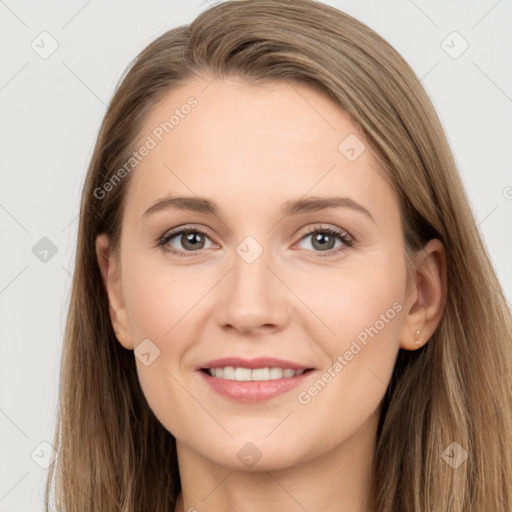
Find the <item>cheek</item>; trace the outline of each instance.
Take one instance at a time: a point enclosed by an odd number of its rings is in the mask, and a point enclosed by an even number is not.
[[[333,357],[349,349],[352,340],[357,339],[364,343],[366,339],[372,339],[378,335],[382,342],[396,338],[403,298],[406,277],[405,270],[405,260],[392,251],[381,250],[371,253],[340,266],[339,271],[329,268],[323,280],[316,275],[311,279],[301,278],[296,287],[307,299],[307,303],[324,325],[328,327],[328,334],[325,338],[325,350]],[[322,287],[322,282],[328,283]],[[367,331],[371,331],[372,337]]]
[[[197,423],[198,410],[191,411],[189,392],[195,393],[189,384],[184,386],[181,364],[183,355],[189,347],[191,326],[194,322],[195,307],[208,290],[207,284],[195,273],[177,269],[147,264],[148,259],[134,257],[125,265],[126,271],[123,287],[127,309],[135,347],[148,338],[154,345],[148,345],[151,361],[147,366],[135,354],[138,377],[142,390],[151,409],[160,422],[174,435],[187,436],[187,427]]]
[[[152,264],[149,258],[145,259],[133,257],[126,266],[126,276],[123,282],[123,287],[126,306],[130,320],[130,325],[135,338],[135,345],[146,338],[164,341],[170,339],[180,327],[183,320],[190,321],[194,314],[194,308],[215,282],[209,283],[207,275],[201,276],[200,272],[194,270],[190,267],[186,269],[183,267],[174,269],[169,266]]]
[[[403,291],[405,287],[405,260],[390,252],[369,255],[367,260],[342,269],[338,278],[330,279],[327,293],[324,288],[308,295],[309,305],[332,332],[322,338],[321,344],[330,361],[320,377],[322,381],[313,389],[303,389],[302,403],[310,401],[309,410],[326,407],[331,411],[333,423],[343,429],[349,429],[369,415],[379,404],[389,383],[399,347],[398,340],[403,308]],[[350,417],[358,420],[353,422]]]

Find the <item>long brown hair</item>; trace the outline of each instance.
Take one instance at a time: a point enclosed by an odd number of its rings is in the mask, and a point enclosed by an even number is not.
[[[83,190],[73,284],[63,346],[58,409],[54,444],[58,455],[48,474],[45,507],[49,510],[53,480],[58,511],[173,512],[180,487],[175,440],[153,415],[139,385],[133,353],[124,349],[113,334],[108,302],[95,253],[95,239],[100,232],[110,235],[114,251],[118,246],[126,188],[135,170],[114,183],[113,178],[133,154],[146,114],[174,88],[195,76],[241,77],[255,83],[282,81],[306,83],[326,93],[350,115],[382,165],[399,198],[406,246],[409,256],[431,238],[439,238],[446,247],[448,291],[443,318],[429,342],[418,351],[400,350],[383,405],[379,423],[371,500],[376,511],[415,512],[509,512],[512,508],[512,316],[476,225],[443,129],[431,102],[410,66],[381,36],[351,16],[313,0],[232,0],[214,6],[201,14],[190,24],[167,31],[139,54],[123,76],[110,103],[99,132]],[[446,462],[446,451],[455,442],[469,454],[466,460],[456,468]],[[114,184],[105,195],[98,192],[110,180]]]

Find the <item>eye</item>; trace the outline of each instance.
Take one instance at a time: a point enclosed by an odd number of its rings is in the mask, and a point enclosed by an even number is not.
[[[209,240],[208,235],[200,229],[189,226],[184,226],[164,235],[158,242],[158,246],[165,246],[166,250],[179,256],[189,256],[192,254],[187,254],[185,253],[199,251],[205,248],[205,240]],[[169,244],[174,238],[176,241],[184,250],[176,248]]]
[[[313,229],[308,232],[301,240],[302,241],[312,236],[311,245],[315,251],[313,252],[326,253],[324,254],[315,254],[315,256],[323,257],[336,255],[354,245],[354,240],[347,232],[339,228],[328,226],[330,227],[324,227],[320,225],[315,225]],[[337,239],[342,242],[336,247],[335,244]]]
[[[193,226],[182,226],[162,236],[158,241],[158,246],[165,247],[166,250],[180,257],[193,256],[193,253],[210,247],[204,247],[209,238],[206,232]],[[312,236],[311,245],[313,248],[313,252],[320,253],[314,255],[321,257],[334,256],[354,245],[354,239],[345,231],[339,228],[330,226],[326,227],[319,225],[315,225],[314,228],[301,238],[301,242]],[[171,245],[170,241],[175,241],[181,248]],[[336,239],[342,242],[336,247]],[[212,244],[210,248],[213,246],[219,247],[219,244]]]

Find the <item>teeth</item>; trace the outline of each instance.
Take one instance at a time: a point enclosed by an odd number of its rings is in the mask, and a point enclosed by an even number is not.
[[[269,380],[270,376],[270,373],[269,368],[262,368],[258,369],[253,369],[251,373],[251,380],[258,381],[265,380]]]
[[[234,380],[235,376],[235,371],[234,367],[228,366],[229,367],[222,368],[218,368],[222,373],[221,377],[227,380]],[[216,377],[217,375],[217,370],[216,372]]]
[[[299,370],[275,368],[263,368],[251,369],[240,367],[227,366],[208,369],[208,373],[213,377],[222,378],[226,380],[247,381],[263,381],[294,377],[303,374],[304,370]]]
[[[234,372],[234,379],[238,381],[247,381],[252,380],[251,378],[252,370],[245,368],[243,368],[237,367]]]

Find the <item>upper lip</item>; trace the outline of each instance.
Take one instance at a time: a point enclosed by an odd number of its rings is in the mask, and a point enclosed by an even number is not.
[[[301,370],[312,369],[312,368],[295,362],[269,357],[260,357],[252,359],[248,359],[237,357],[225,357],[206,362],[198,367],[197,370],[224,367],[228,366],[248,368],[248,369],[265,368],[277,368],[297,370]]]

